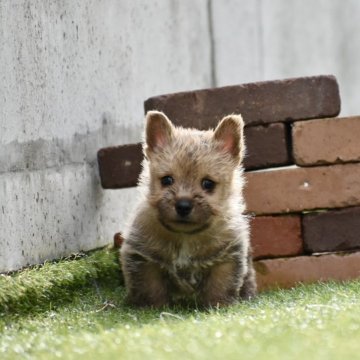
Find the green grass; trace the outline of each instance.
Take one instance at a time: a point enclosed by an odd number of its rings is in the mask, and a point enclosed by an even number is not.
[[[4,292],[4,282],[0,282],[0,359],[160,359],[355,359],[360,358],[360,280],[342,284],[332,283],[303,286],[290,290],[279,290],[259,295],[254,301],[243,303],[224,309],[214,309],[208,312],[191,309],[135,310],[124,305],[124,290],[117,272],[114,252],[102,251],[77,260],[48,264],[44,268],[28,270],[11,276],[13,284],[22,281],[20,301],[16,306],[16,291],[12,292],[11,302]],[[65,274],[73,273],[73,280],[63,283],[61,271]],[[30,294],[35,294],[37,301],[33,301]],[[51,284],[45,289],[41,284],[49,284],[49,278]],[[85,271],[87,266],[95,271]],[[83,269],[78,272],[77,265]],[[24,289],[32,289],[29,293]],[[27,282],[24,286],[24,277]]]
[[[96,280],[103,281],[120,277],[117,256],[117,252],[112,249],[104,249],[100,251],[95,251],[89,254],[78,254],[55,263],[47,262],[41,266],[37,266],[20,271],[10,276],[0,274],[0,314],[4,312],[15,311],[23,313],[29,311],[39,311],[53,302],[58,304],[63,301],[67,301],[75,294],[75,290],[87,285]]]

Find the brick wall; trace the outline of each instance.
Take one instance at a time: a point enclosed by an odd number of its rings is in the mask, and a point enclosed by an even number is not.
[[[256,262],[257,276],[259,287],[265,289],[276,286],[289,287],[298,282],[312,282],[318,280],[344,280],[360,277],[360,140],[360,116],[353,117],[317,119],[293,122],[290,134],[292,165],[285,168],[271,168],[247,172],[247,185],[245,192],[249,212],[255,215],[252,225],[252,240]]]
[[[273,287],[290,287],[299,282],[311,282],[319,280],[345,280],[360,277],[360,116],[342,118],[336,117],[340,110],[340,96],[336,79],[331,76],[316,76],[178,93],[155,97],[145,101],[145,111],[154,109],[164,111],[176,124],[204,129],[214,126],[221,117],[230,113],[241,113],[246,123],[245,133],[247,146],[247,156],[244,163],[247,181],[245,191],[248,213],[253,215],[251,222],[251,238],[259,288],[266,289]],[[140,171],[141,149],[139,143],[125,146],[100,149],[98,156],[103,187],[112,189],[135,185]]]

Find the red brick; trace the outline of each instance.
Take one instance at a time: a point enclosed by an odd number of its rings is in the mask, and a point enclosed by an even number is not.
[[[245,127],[246,155],[244,162],[245,169],[256,169],[274,166],[286,165],[290,163],[290,155],[288,149],[288,135],[286,127],[286,124],[280,123],[273,124],[270,124],[266,126],[261,126]]]
[[[139,175],[141,171],[141,164],[143,157],[141,144],[133,144],[129,145],[125,145],[100,149],[98,152],[98,164],[102,187],[106,189],[113,189],[136,186]]]
[[[267,260],[259,260],[254,262],[257,275],[257,279],[258,287],[260,291],[278,287],[283,288],[287,288],[292,287],[299,283],[310,283],[318,281],[327,281],[331,280],[338,281],[342,281],[360,278],[360,252],[344,254],[326,254],[319,256],[304,256],[288,258],[283,258]]]
[[[295,166],[293,167],[263,170],[245,173],[247,184],[245,190],[245,197],[247,204],[248,211],[258,214],[269,214],[295,212],[314,209],[339,208],[360,205],[360,163],[353,164],[300,168]]]
[[[360,116],[355,117],[328,119],[314,120],[302,122],[296,122],[293,126],[292,134],[293,136],[293,154],[296,164],[305,166],[319,164],[327,164],[360,161]]]
[[[345,250],[360,249],[360,207],[353,207],[353,208],[306,214],[303,218],[303,232],[304,244],[308,252],[325,252]]]
[[[114,234],[114,248],[121,248],[122,245],[124,241],[124,239],[122,235],[123,234],[119,232]]]
[[[165,112],[174,123],[186,127],[194,127],[200,129],[213,128],[222,117],[232,113],[241,113],[247,125],[253,125],[304,119],[330,117],[338,115],[340,108],[339,88],[335,76],[323,76],[305,77],[245,84],[239,85],[170,94],[153,97],[145,101],[144,107],[146,112],[150,110],[159,110]]]
[[[256,217],[251,220],[251,242],[253,250],[253,257],[257,258],[291,256],[303,254],[303,247],[301,235],[301,225],[300,216],[259,216],[261,217]]]

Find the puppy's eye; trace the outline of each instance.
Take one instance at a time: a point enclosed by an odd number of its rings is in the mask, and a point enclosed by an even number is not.
[[[202,180],[201,185],[203,189],[204,190],[208,192],[209,192],[213,191],[216,185],[217,184],[213,181],[209,179],[206,179],[206,178]]]
[[[174,178],[170,176],[165,176],[161,178],[161,185],[165,187],[170,186],[174,183]]]

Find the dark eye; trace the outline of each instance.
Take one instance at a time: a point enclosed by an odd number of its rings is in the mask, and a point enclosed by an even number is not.
[[[213,181],[209,179],[205,179],[207,178],[203,179],[201,185],[204,190],[210,192],[214,190],[216,183]]]
[[[161,185],[165,187],[167,186],[171,186],[174,182],[174,181],[173,177],[169,176],[165,176],[161,178]]]

